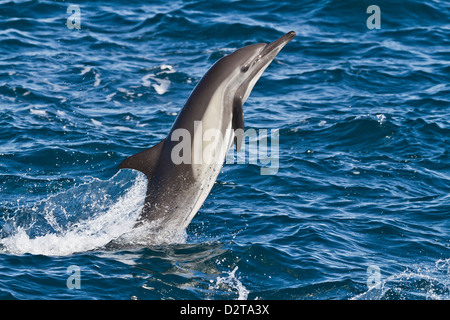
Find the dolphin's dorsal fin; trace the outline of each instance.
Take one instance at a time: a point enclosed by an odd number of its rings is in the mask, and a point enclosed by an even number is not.
[[[235,98],[233,105],[233,109],[232,128],[234,129],[235,133],[235,140],[236,150],[239,152],[241,148],[243,138],[244,134],[244,117],[242,100],[239,98]],[[237,130],[240,129],[242,130]]]
[[[164,144],[164,140],[159,143],[151,148],[148,149],[131,156],[126,159],[119,165],[119,169],[134,169],[140,171],[146,175],[149,180],[153,173],[159,158],[162,147]]]

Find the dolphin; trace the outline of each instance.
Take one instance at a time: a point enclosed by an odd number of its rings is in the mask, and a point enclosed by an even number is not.
[[[149,221],[156,221],[158,228],[170,228],[183,231],[189,224],[206,199],[212,188],[221,169],[229,148],[235,143],[238,152],[242,144],[244,124],[243,106],[261,75],[285,45],[295,37],[296,33],[292,30],[271,44],[259,43],[241,48],[217,61],[207,72],[193,90],[179,114],[166,138],[151,148],[126,158],[119,166],[119,169],[135,169],[145,174],[148,180],[147,190],[143,208],[135,227]]]

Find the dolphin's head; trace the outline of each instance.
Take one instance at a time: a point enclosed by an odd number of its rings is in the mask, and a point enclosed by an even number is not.
[[[228,67],[228,78],[232,79],[231,83],[233,88],[230,88],[235,98],[241,99],[242,104],[246,101],[254,86],[264,71],[286,44],[295,37],[296,33],[291,31],[275,41],[269,44],[261,43],[247,46],[237,50],[231,54],[223,58],[218,63]]]

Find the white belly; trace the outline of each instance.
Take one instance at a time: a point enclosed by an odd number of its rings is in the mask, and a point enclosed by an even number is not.
[[[229,149],[234,141],[234,133],[231,122],[231,109],[229,116],[223,117],[223,109],[222,104],[223,98],[220,94],[216,94],[213,98],[210,106],[204,115],[203,120],[195,126],[195,131],[192,143],[192,168],[194,177],[199,187],[193,199],[193,205],[192,209],[183,222],[183,225],[187,226],[205,201],[211,190],[220,172]],[[222,92],[222,90],[217,90],[217,92]],[[227,120],[227,124],[222,122]]]

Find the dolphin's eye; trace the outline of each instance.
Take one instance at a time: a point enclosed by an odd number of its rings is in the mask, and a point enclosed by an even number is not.
[[[244,73],[247,72],[249,68],[249,64],[244,65],[241,69],[241,73],[242,72]]]

